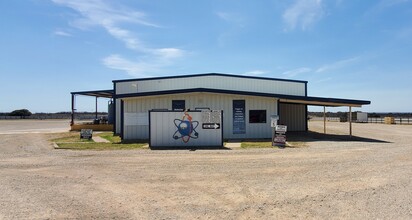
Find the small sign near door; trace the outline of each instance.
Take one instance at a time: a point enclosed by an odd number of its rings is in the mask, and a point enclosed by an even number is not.
[[[89,141],[92,137],[93,131],[92,129],[81,129],[80,134],[80,139],[89,139]]]
[[[283,147],[286,145],[286,138],[287,126],[283,125],[276,125],[275,128],[275,134],[272,141],[272,146],[276,146]]]
[[[277,121],[279,120],[279,116],[277,115],[271,115],[271,127],[274,128],[277,126]]]

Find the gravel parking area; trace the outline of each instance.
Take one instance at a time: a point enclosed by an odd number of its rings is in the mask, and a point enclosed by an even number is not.
[[[308,147],[279,149],[275,148],[260,149],[212,150],[155,150],[86,151],[54,150],[47,140],[56,135],[42,132],[30,132],[8,133],[0,120],[0,219],[87,219],[100,218],[133,219],[275,219],[295,218],[324,219],[412,219],[412,125],[354,124],[355,141],[333,135],[320,135],[308,140]],[[348,123],[328,123],[328,133],[342,135],[348,132]],[[310,122],[310,131],[323,131],[322,122]],[[24,130],[14,123],[13,130]]]
[[[26,119],[24,120],[0,120],[0,134],[16,134],[39,133],[49,133],[66,132],[70,129],[69,125],[71,120],[62,120],[58,119],[54,120],[34,120]]]

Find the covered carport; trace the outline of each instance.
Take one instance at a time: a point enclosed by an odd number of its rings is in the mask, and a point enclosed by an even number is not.
[[[98,98],[106,98],[111,100],[112,102],[113,96],[113,90],[96,90],[92,91],[87,91],[71,92],[71,120],[70,125],[72,128],[73,131],[73,127],[75,124],[74,122],[76,110],[76,96],[80,95],[84,96],[88,96],[95,97],[95,119],[99,118],[98,117]]]
[[[279,99],[279,103],[301,104],[306,106],[306,121],[307,119],[307,111],[308,113],[307,107],[308,105],[317,106],[323,106],[323,112],[324,132],[326,135],[326,107],[348,107],[349,117],[348,116],[349,126],[349,136],[352,137],[352,107],[361,107],[364,105],[368,105],[372,102],[364,100],[339,99],[335,98],[312,97],[306,96],[307,97],[291,96],[288,97],[282,98]]]

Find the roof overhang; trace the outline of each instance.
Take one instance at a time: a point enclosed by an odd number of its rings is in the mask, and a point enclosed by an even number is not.
[[[321,100],[317,101],[310,100],[300,99],[302,100],[294,99],[279,99],[280,102],[285,103],[301,104],[317,106],[321,106],[338,107],[346,106],[357,107],[362,107],[362,105],[366,105],[368,104],[363,104],[347,103],[349,102],[344,103],[336,99],[335,100],[337,101],[330,101],[332,100],[324,101]],[[310,98],[322,99],[324,98],[318,97],[307,97]],[[349,100],[352,101],[360,101],[358,100]]]
[[[334,98],[316,97],[304,96],[286,95],[282,94],[262,93],[243,91],[227,90],[204,88],[194,88],[190,89],[168,90],[151,92],[137,93],[132,93],[115,95],[115,98],[121,98],[119,99],[138,97],[142,97],[164,95],[176,94],[189,93],[199,92],[218,93],[222,94],[243,95],[263,97],[267,97],[279,99],[280,102],[310,105],[323,106],[332,106],[336,107],[343,106],[360,107],[363,105],[368,105],[372,102],[364,100],[342,99]]]
[[[94,91],[87,91],[71,92],[72,95],[81,95],[97,97],[106,98],[113,98],[114,94],[114,91],[112,90],[96,90]]]

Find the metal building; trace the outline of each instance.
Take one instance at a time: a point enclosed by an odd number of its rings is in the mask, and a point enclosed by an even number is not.
[[[173,110],[177,111],[202,109],[223,110],[223,139],[240,139],[271,138],[270,119],[271,115],[279,115],[280,123],[288,126],[288,131],[307,131],[307,105],[360,107],[371,103],[370,101],[316,97],[307,96],[307,81],[291,80],[259,77],[241,76],[228,74],[209,73],[203,74],[120,80],[114,80],[113,96],[115,117],[114,118],[114,132],[119,135],[125,140],[132,140],[149,139],[149,110]]]

